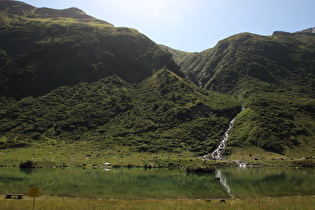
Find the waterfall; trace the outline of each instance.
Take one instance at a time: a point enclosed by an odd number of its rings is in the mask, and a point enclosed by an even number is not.
[[[226,147],[226,142],[229,137],[229,132],[233,127],[233,123],[235,119],[235,117],[231,122],[230,120],[229,126],[225,133],[224,134],[222,139],[218,147],[215,151],[211,153],[212,159],[217,160],[222,160],[223,158],[223,153]]]
[[[229,123],[228,129],[226,130],[218,147],[212,153],[204,155],[203,158],[203,160],[224,160],[223,153],[226,147],[226,141],[227,141],[229,137],[229,133],[232,128],[233,128],[233,124],[235,120],[235,118],[233,118]],[[234,160],[238,165],[238,166],[242,168],[246,168],[247,166],[246,164],[240,161]],[[241,111],[244,111],[245,109],[243,106]]]
[[[222,160],[223,158],[223,153],[226,147],[226,142],[229,137],[229,132],[233,127],[233,123],[235,119],[235,118],[229,122],[229,126],[227,130],[226,130],[218,147],[218,148],[211,153],[206,155],[204,155],[204,159],[209,160],[209,159],[218,160]],[[209,158],[210,157],[212,158]]]

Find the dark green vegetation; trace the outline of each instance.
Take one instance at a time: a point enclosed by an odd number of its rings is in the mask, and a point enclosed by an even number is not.
[[[247,34],[239,34],[221,41],[214,48],[198,53],[180,52],[163,46],[159,46],[142,34],[131,28],[117,28],[110,24],[87,15],[79,9],[54,10],[45,8],[38,8],[16,1],[0,1],[0,149],[30,147],[90,142],[96,146],[95,150],[113,150],[117,151],[121,148],[129,148],[129,152],[166,152],[181,153],[189,151],[196,155],[203,155],[213,151],[217,146],[231,119],[236,118],[228,143],[229,146],[240,147],[256,146],[266,150],[295,157],[305,157],[313,155],[315,151],[315,102],[314,98],[315,82],[315,48],[314,35],[309,33],[290,34],[278,32],[269,37]],[[236,150],[227,150],[226,155]],[[246,109],[241,112],[242,105]]]
[[[220,41],[213,49],[206,50],[200,53],[186,53],[163,47],[173,54],[175,60],[196,85],[206,89],[228,94],[238,99],[245,109],[236,118],[228,144],[230,146],[245,147],[251,145],[257,146],[267,150],[292,156],[314,155],[315,149],[315,60],[315,34],[309,33],[292,33],[276,32],[269,37],[245,33],[236,35]]]
[[[210,166],[195,166],[197,165],[193,166],[191,165],[186,167],[186,172],[191,173],[213,173],[215,172],[215,168]]]
[[[71,143],[75,141],[94,141],[101,149],[128,145],[132,151],[151,152],[165,151],[174,152],[189,150],[201,155],[214,149],[228,122],[239,112],[240,107],[236,101],[225,95],[201,89],[183,79],[183,73],[178,72],[179,68],[171,58],[171,54],[161,48],[143,35],[132,29],[124,28],[116,28],[105,22],[88,18],[78,9],[70,9],[61,11],[49,10],[45,11],[17,2],[1,2],[2,19],[7,21],[2,26],[0,34],[0,45],[2,54],[1,81],[1,97],[0,130],[2,135],[0,148],[13,148],[45,143],[56,144],[61,141]]]
[[[20,163],[19,168],[36,168],[36,163],[32,161],[28,160],[28,161]]]
[[[205,91],[184,80],[166,69],[158,71],[151,77],[136,85],[126,83],[115,76],[106,78],[94,83],[81,83],[72,87],[61,87],[43,96],[36,98],[28,97],[7,106],[1,113],[1,131],[7,135],[1,139],[1,148],[10,148],[27,146],[36,143],[58,144],[58,141],[72,142],[77,141],[94,141],[100,145],[100,149],[119,146],[130,146],[134,151],[155,152],[162,150],[173,152],[179,152],[183,150],[188,150],[203,154],[207,153],[214,149],[228,121],[238,113],[240,109],[236,102],[218,93]]]
[[[171,55],[134,29],[124,28],[116,28],[107,22],[94,19],[78,9],[74,8],[63,10],[56,10],[44,8],[36,8],[20,2],[2,1],[0,5],[0,23],[0,53],[1,57],[0,84],[0,95],[18,99],[32,95],[37,96],[45,94],[54,89],[63,85],[73,85],[83,82],[97,81],[107,76],[116,74],[128,82],[138,82],[151,75],[154,69],[158,69],[165,66],[176,72],[179,68],[171,59]]]

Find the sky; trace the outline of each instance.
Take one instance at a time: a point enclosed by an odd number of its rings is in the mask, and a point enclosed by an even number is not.
[[[136,29],[158,44],[162,44],[178,50],[189,52],[199,52],[214,47],[219,41],[232,35],[244,32],[248,32],[261,35],[272,35],[273,31],[278,31],[295,32],[315,26],[315,0],[21,0],[36,7],[46,7],[56,9],[64,9],[72,7],[76,7],[82,10],[89,15],[108,22],[117,27],[127,27]]]

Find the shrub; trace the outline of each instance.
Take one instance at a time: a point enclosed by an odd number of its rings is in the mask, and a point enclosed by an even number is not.
[[[32,161],[28,160],[28,161],[20,163],[19,168],[36,168],[37,165],[38,164]]]
[[[191,173],[213,173],[215,172],[215,168],[211,166],[187,166],[186,168],[186,172]]]

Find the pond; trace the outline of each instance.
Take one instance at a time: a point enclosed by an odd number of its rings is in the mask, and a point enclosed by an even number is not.
[[[161,169],[123,168],[107,170],[99,169],[68,168],[62,169],[40,169],[22,170],[18,168],[0,168],[0,193],[21,193],[28,194],[29,187],[40,187],[42,195],[50,195],[76,197],[86,197],[116,199],[137,199],[172,198],[176,199],[185,198],[193,199],[216,198],[225,198],[234,197],[239,198],[254,197],[277,196],[310,195],[315,195],[314,175],[315,169],[278,168],[259,168],[255,169],[251,168],[244,169],[236,168],[218,168],[214,174],[191,174],[187,173],[182,169]]]

